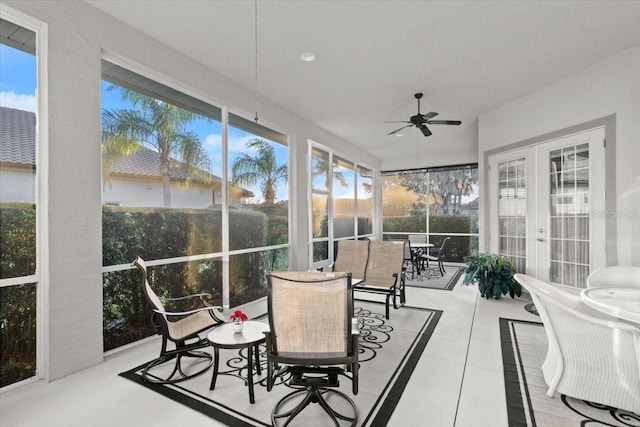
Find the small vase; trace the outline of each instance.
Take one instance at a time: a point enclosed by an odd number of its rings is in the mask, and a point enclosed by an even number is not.
[[[233,329],[234,333],[241,333],[244,325],[243,322],[234,322],[233,325]]]

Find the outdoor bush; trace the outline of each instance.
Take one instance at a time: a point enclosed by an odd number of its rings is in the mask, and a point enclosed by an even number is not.
[[[433,243],[435,247],[440,247],[444,238],[451,237],[445,249],[445,262],[464,262],[465,258],[477,251],[478,240],[477,237],[464,236],[456,236],[455,233],[468,234],[478,232],[477,216],[457,215],[429,215],[429,232],[438,234],[430,236],[430,243]],[[422,233],[426,232],[426,215],[411,216],[383,217],[383,230],[386,232],[397,232],[405,235],[405,238],[412,233]],[[402,238],[401,234],[393,237],[396,238]]]

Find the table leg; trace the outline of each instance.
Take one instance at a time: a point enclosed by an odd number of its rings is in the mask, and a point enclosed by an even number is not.
[[[248,378],[249,396],[251,404],[255,403],[254,393],[253,380],[253,353],[250,347],[247,352],[248,354],[247,366],[248,374],[247,372]]]
[[[214,346],[214,362],[213,373],[210,386],[210,390],[214,390],[216,381],[217,379],[218,372],[219,356],[219,348]]]
[[[255,355],[255,359],[256,371],[258,375],[261,375],[261,370],[259,352],[259,344],[256,344],[254,347]]]

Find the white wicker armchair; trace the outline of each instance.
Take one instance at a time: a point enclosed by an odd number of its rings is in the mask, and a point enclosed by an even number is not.
[[[587,278],[587,288],[600,287],[629,287],[640,288],[640,267],[628,266],[611,266],[595,270]]]
[[[543,375],[548,387],[547,395],[551,397],[556,392],[587,401],[608,405],[619,409],[640,413],[640,327],[603,314],[585,305],[579,296],[565,291],[559,287],[522,274],[515,274],[515,279],[530,293],[542,319],[548,340],[548,349],[546,358],[542,366]]]

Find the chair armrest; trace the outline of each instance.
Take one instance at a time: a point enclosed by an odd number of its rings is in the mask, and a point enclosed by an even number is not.
[[[161,297],[159,298],[163,301],[177,301],[186,300],[192,298],[198,297],[202,300],[202,297],[211,298],[211,294],[207,293],[198,293],[200,294],[186,295],[188,296],[178,297]]]
[[[182,312],[169,312],[161,310],[156,309],[152,310],[157,313],[168,317],[173,316],[184,316],[193,314],[205,311],[209,311],[212,317],[221,322],[225,322],[216,314],[216,310],[218,313],[222,313],[222,307],[218,306],[209,306],[201,308],[194,309]]]
[[[360,335],[359,324],[358,319],[354,317],[353,319],[352,317],[352,334],[355,335]]]

